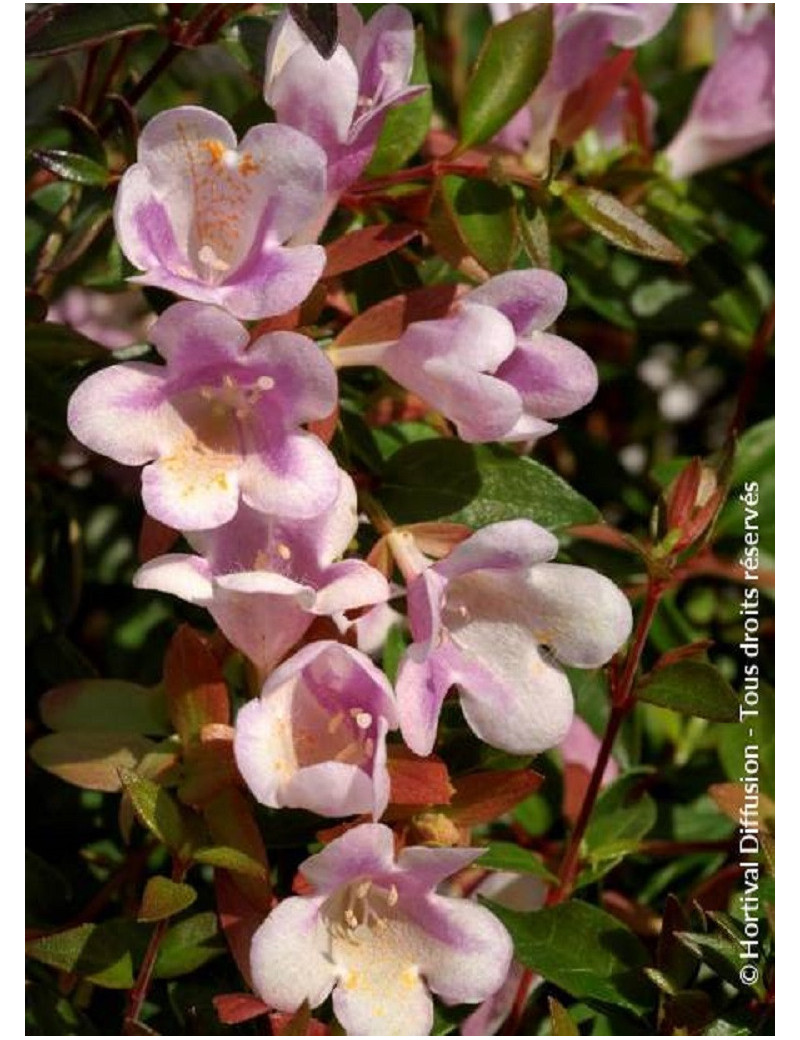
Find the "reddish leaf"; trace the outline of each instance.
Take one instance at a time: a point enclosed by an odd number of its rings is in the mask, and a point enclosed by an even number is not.
[[[335,341],[335,347],[341,347],[397,339],[411,322],[446,316],[455,299],[458,286],[450,284],[427,287],[393,297],[370,308],[354,319],[339,335]]]
[[[241,993],[234,994],[223,994],[212,997],[212,1001],[220,1022],[226,1025],[234,1025],[242,1023],[267,1013],[269,1008],[259,999],[251,994]]]
[[[322,419],[312,421],[307,424],[307,429],[321,440],[325,445],[329,445],[335,433],[338,426],[340,410],[338,400],[335,407],[329,416]]]
[[[572,824],[576,822],[588,788],[591,772],[579,764],[565,762],[563,772],[563,782],[562,811],[565,818]]]
[[[245,982],[252,987],[252,980],[250,970],[250,951],[253,935],[263,922],[268,911],[255,906],[243,893],[230,874],[223,870],[216,870],[214,879],[218,918],[221,930],[225,936],[232,955]]]
[[[579,88],[567,97],[560,118],[556,137],[562,146],[566,147],[574,143],[588,129],[595,124],[598,118],[609,104],[624,80],[634,58],[634,50],[622,50],[608,60]]]
[[[153,742],[137,734],[108,732],[85,732],[71,731],[51,734],[36,741],[29,750],[30,756],[39,766],[69,783],[84,789],[111,792],[119,791],[121,787],[119,768],[133,769],[147,753],[154,750],[156,746]]]
[[[327,261],[322,277],[330,278],[360,267],[395,251],[420,233],[416,228],[399,223],[391,225],[374,225],[351,232],[331,243],[326,245]]]
[[[462,524],[436,521],[438,522],[424,522],[404,526],[403,530],[410,532],[420,550],[427,555],[439,559],[445,557],[459,544],[465,540],[473,533],[472,529]]]
[[[391,781],[390,804],[419,806],[448,804],[452,797],[454,789],[450,782],[447,768],[444,762],[434,756],[421,759],[403,746],[392,746],[387,763]]]
[[[163,554],[169,552],[179,536],[179,532],[163,524],[146,513],[143,519],[138,542],[138,555],[141,563],[145,563]]]
[[[495,771],[470,774],[454,781],[456,790],[449,807],[444,811],[461,826],[473,826],[492,821],[510,810],[539,788],[543,777],[532,770],[516,770],[508,772]]]
[[[768,821],[774,819],[775,813],[775,803],[763,792],[758,794],[758,805],[755,813],[749,805],[750,799],[746,797],[745,784],[732,782],[712,784],[708,789],[708,793],[722,813],[739,825],[745,817],[765,829]]]
[[[263,866],[268,872],[268,861],[262,837],[252,813],[249,801],[241,791],[233,787],[227,787],[204,807],[204,816],[214,844],[230,847],[243,853]],[[263,919],[272,902],[269,881],[238,873],[233,875],[232,882],[240,890],[251,906],[255,907]]]
[[[203,726],[212,723],[229,725],[230,717],[228,691],[218,662],[209,647],[207,640],[188,625],[182,625],[173,638],[167,651],[164,674],[170,717],[182,741],[186,744],[199,739]]]
[[[233,755],[233,727],[216,724],[203,726],[199,743],[189,744],[184,755],[184,775],[178,790],[178,797],[188,805],[204,806],[229,786],[240,784],[240,778]]]
[[[713,640],[702,640],[696,642],[672,649],[661,655],[653,667],[652,671],[656,671],[680,661],[690,659],[704,654],[713,644]]]
[[[301,1016],[302,1009],[293,1015],[279,1012],[274,1013],[270,1015],[270,1024],[274,1035],[329,1035],[327,1026],[310,1016],[306,1007],[305,1013]]]

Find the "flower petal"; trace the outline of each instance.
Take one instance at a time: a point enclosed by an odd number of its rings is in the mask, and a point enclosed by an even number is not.
[[[520,394],[525,412],[537,418],[559,418],[570,414],[587,404],[596,395],[598,383],[597,369],[587,354],[569,341],[547,333],[534,333],[531,338],[519,342],[516,351],[498,368],[497,376],[511,384]]]
[[[382,824],[363,824],[348,831],[303,863],[302,874],[319,893],[329,893],[358,879],[376,876],[381,877],[391,875],[395,869],[393,832]]]
[[[275,411],[277,396],[282,417],[287,427],[326,417],[335,409],[338,397],[337,374],[325,354],[308,338],[293,332],[274,332],[261,337],[253,343],[247,353],[248,363],[256,365],[274,380],[274,388],[262,398],[266,411]]]
[[[143,465],[169,450],[188,432],[185,423],[164,397],[165,371],[162,367],[145,363],[131,362],[109,367],[91,375],[80,384],[70,399],[67,412],[67,422],[74,436],[89,448],[127,465]]]
[[[299,769],[282,787],[277,807],[302,808],[323,816],[339,817],[373,812],[375,800],[372,779],[358,766],[346,763],[330,761]]]
[[[141,589],[155,590],[176,596],[188,602],[206,606],[213,597],[213,584],[208,563],[203,558],[186,554],[166,554],[144,564],[135,574],[133,580],[134,587]]]
[[[282,786],[296,773],[298,766],[289,720],[294,694],[294,683],[288,682],[273,690],[270,696],[254,699],[242,707],[237,715],[234,742],[234,752],[238,768],[246,784],[260,803],[273,808],[279,808],[285,804],[282,798]]]
[[[253,936],[251,951],[251,972],[255,991],[268,1006],[286,1012],[295,1012],[305,1000],[313,1009],[325,1000],[336,981],[336,969],[326,954],[327,931],[320,919],[321,898],[291,897],[277,905]]]
[[[567,303],[567,287],[563,279],[548,270],[532,270],[510,271],[497,275],[469,293],[464,299],[469,302],[495,308],[507,317],[511,322],[518,337],[525,337],[533,330],[542,330],[552,325]]]
[[[168,362],[170,373],[179,373],[183,376],[217,366],[229,365],[242,359],[249,340],[247,329],[237,320],[220,308],[195,302],[182,301],[171,306],[160,315],[150,332],[150,340],[159,352]]]
[[[142,475],[142,496],[146,511],[161,522],[179,530],[193,530],[213,527],[228,522],[236,513],[239,497],[239,470],[241,463],[238,458],[199,450],[195,444],[188,440],[185,444],[177,446],[170,455],[165,455],[144,468]]]
[[[446,558],[435,565],[434,570],[444,577],[451,580],[475,570],[490,569],[514,570],[531,566],[554,557],[558,550],[558,541],[550,532],[529,520],[519,519],[487,525],[456,546]]]
[[[570,666],[588,668],[598,667],[608,661],[631,634],[632,614],[629,600],[608,578],[588,568],[562,564],[542,564],[529,571],[528,583],[534,594],[537,617],[530,619],[536,627],[539,641],[551,647],[559,660]]]
[[[316,516],[331,505],[336,496],[339,482],[339,471],[334,457],[314,435],[302,432],[291,432],[280,438],[267,434],[264,439],[268,447],[263,454],[249,454],[240,473],[243,500],[254,509],[272,513],[280,512],[286,517],[307,518]],[[200,526],[182,524],[183,528]]]
[[[443,701],[450,687],[455,681],[458,661],[454,659],[451,645],[447,642],[430,653],[424,644],[414,643],[406,651],[400,663],[396,683],[397,702],[402,736],[408,747],[418,755],[425,756],[431,753],[436,739],[438,721]]]
[[[511,938],[503,925],[490,911],[467,900],[430,895],[418,909],[417,922],[434,938],[440,941],[430,949],[431,956],[420,963],[420,970],[431,989],[449,1003],[477,1003],[484,1000],[501,987],[508,973],[513,952]],[[446,952],[436,948],[440,943],[444,945]]]

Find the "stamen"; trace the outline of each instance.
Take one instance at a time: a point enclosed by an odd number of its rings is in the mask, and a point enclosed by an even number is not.
[[[292,554],[291,548],[286,544],[281,542],[276,546],[276,550],[278,554],[283,560],[287,561],[291,558]]]
[[[397,903],[399,898],[399,894],[396,887],[393,883],[388,890],[387,899],[387,903],[389,907],[394,907]]]
[[[359,899],[364,899],[369,892],[372,886],[372,880],[365,880],[356,887],[356,894]]]
[[[372,725],[373,719],[372,715],[368,712],[360,708],[354,708],[350,710],[351,717],[353,717],[357,727],[362,730],[366,730]]]
[[[275,380],[269,376],[263,375],[257,379],[256,384],[259,390],[264,391],[271,390],[275,385]]]
[[[210,245],[206,244],[200,248],[198,255],[198,259],[207,266],[216,271],[224,272],[230,270],[230,264],[220,258]]]
[[[340,727],[345,717],[343,712],[338,712],[338,713],[330,717],[327,727],[328,733],[332,735],[335,734]]]

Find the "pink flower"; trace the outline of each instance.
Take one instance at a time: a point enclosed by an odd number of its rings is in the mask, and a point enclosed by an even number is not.
[[[610,45],[627,48],[635,47],[653,38],[663,29],[676,7],[673,3],[561,3],[553,5],[555,38],[552,57],[546,74],[526,107],[519,111],[497,137],[498,141],[514,151],[525,152],[532,167],[544,169],[548,160],[550,140],[554,137],[563,105],[569,95],[586,81],[601,66]],[[530,3],[490,4],[494,21],[504,21],[521,11],[533,7]]]
[[[318,279],[326,262],[323,248],[316,246],[288,248],[282,246],[322,205],[325,195],[325,156],[317,144],[291,127],[268,124],[251,128],[239,146],[232,128],[222,117],[199,107],[187,106],[164,111],[149,121],[139,139],[137,162],[126,172],[120,184],[114,215],[121,248],[133,265],[145,273],[130,280],[163,288],[190,299],[217,304],[241,319],[253,319],[283,313],[302,302]]]
[[[545,331],[565,307],[567,290],[562,278],[544,269],[502,273],[462,296],[448,317],[411,323],[397,342],[346,347],[336,351],[333,356],[338,365],[378,364],[399,383],[421,397],[455,424],[460,437],[468,442],[529,440],[550,433],[556,428],[549,420],[570,414],[590,401],[597,390],[597,372],[591,359],[573,343]]]
[[[703,80],[695,96],[688,117],[666,150],[673,176],[682,178],[743,156],[773,141],[775,130],[775,22],[766,5],[750,5],[722,4],[718,36],[718,49],[716,61]]]
[[[136,362],[114,365],[92,375],[78,387],[68,405],[68,423],[75,437],[88,447],[126,465],[145,466],[142,477],[144,507],[153,517],[174,528],[188,530],[213,528],[232,520],[241,499],[255,509],[295,517],[315,516],[334,502],[339,486],[338,468],[332,455],[316,437],[299,429],[302,423],[327,416],[334,409],[338,386],[332,366],[310,340],[293,332],[276,332],[261,337],[248,348],[249,333],[239,322],[218,308],[185,302],[165,310],[151,330],[150,338],[166,362],[165,366]]]
[[[380,8],[365,26],[353,4],[337,4],[340,39],[330,58],[323,58],[286,9],[277,19],[269,39],[266,62],[265,98],[275,110],[279,123],[291,125],[314,139],[325,151],[328,161],[328,192],[336,197],[356,179],[369,161],[389,109],[415,97],[427,87],[408,86],[413,61],[415,41],[412,18],[408,11],[394,4]]]
[[[472,895],[485,897],[501,906],[521,912],[533,912],[543,907],[547,891],[544,883],[538,877],[503,871],[493,871],[476,887]],[[464,1036],[486,1036],[495,1035],[511,1013],[516,997],[525,978],[526,969],[519,961],[513,960],[502,986],[463,1021],[459,1033]],[[528,989],[540,981],[540,976],[535,976],[528,982]]]
[[[466,722],[481,739],[492,746],[518,754],[538,753],[562,742],[574,717],[570,683],[558,664],[592,669],[606,662],[630,635],[632,619],[629,601],[609,579],[587,568],[550,562],[559,550],[555,536],[528,520],[515,520],[488,525],[457,546],[445,559],[423,570],[408,586],[409,621],[414,641],[401,661],[396,685],[402,735],[415,754],[428,755],[434,746],[441,704],[450,687],[457,686]],[[410,547],[401,543],[410,536],[393,532],[396,557],[411,556]]]
[[[479,1003],[499,988],[509,969],[513,944],[503,926],[489,911],[466,900],[437,895],[435,889],[445,878],[472,862],[482,850],[408,847],[395,857],[392,830],[379,824],[363,824],[345,833],[303,864],[301,873],[316,890],[312,896],[288,898],[277,906],[255,934],[251,951],[251,967],[255,991],[270,1007],[294,1012],[305,1000],[314,1009],[332,992],[334,1013],[349,1035],[429,1035],[433,1020],[431,991],[448,1003]]]
[[[348,610],[385,601],[390,593],[385,577],[362,560],[351,559],[335,562],[346,550],[357,530],[356,495],[352,479],[340,470],[338,496],[327,510],[308,520],[258,512],[242,504],[232,520],[216,529],[186,534],[190,543],[201,555],[169,554],[146,563],[134,578],[135,586],[170,593],[207,609],[231,643],[248,656],[263,674],[273,668],[304,634],[316,616],[338,616]]]
[[[346,645],[322,640],[306,646],[275,670],[264,686],[260,697],[244,706],[237,716],[234,746],[237,765],[246,783],[260,803],[273,808],[303,808],[329,817],[371,813],[376,820],[389,804],[390,782],[386,762],[386,733],[398,726],[393,692],[384,674],[364,655]]]

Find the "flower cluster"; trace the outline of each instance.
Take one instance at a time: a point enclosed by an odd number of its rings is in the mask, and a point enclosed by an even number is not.
[[[250,128],[241,141],[221,116],[190,105],[152,117],[139,139],[138,159],[120,181],[114,221],[123,253],[140,273],[131,280],[181,297],[160,314],[147,336],[161,360],[112,364],[87,378],[69,401],[69,428],[84,445],[123,464],[142,468],[142,500],[147,514],[183,535],[186,549],[151,558],[135,575],[136,587],[168,593],[206,610],[229,643],[247,659],[261,689],[238,713],[233,750],[241,777],[258,802],[272,809],[298,808],[336,819],[356,817],[341,834],[301,866],[301,893],[279,903],[253,937],[252,984],[268,1007],[289,1013],[332,997],[335,1014],[349,1034],[422,1035],[432,1029],[432,992],[451,1004],[497,1000],[492,1021],[519,979],[507,931],[489,911],[469,899],[439,894],[441,882],[473,863],[480,849],[412,846],[381,821],[391,801],[391,748],[429,756],[436,746],[443,701],[456,690],[465,722],[482,742],[507,752],[529,756],[562,744],[574,720],[567,668],[596,668],[609,661],[631,633],[629,600],[607,578],[587,568],[557,561],[558,539],[529,519],[508,520],[476,530],[437,560],[409,529],[395,528],[385,538],[405,587],[353,552],[360,531],[356,485],[333,451],[308,425],[335,418],[339,397],[337,368],[374,365],[448,421],[461,441],[533,444],[595,396],[596,365],[581,348],[550,331],[566,304],[565,281],[549,270],[512,270],[458,291],[447,314],[411,322],[386,340],[329,348],[273,319],[300,307],[323,276],[327,256],[316,240],[342,194],[363,174],[389,111],[427,89],[409,85],[414,48],[412,17],[401,7],[384,7],[365,25],[353,6],[340,3],[338,42],[324,57],[287,10],[275,23],[267,50],[265,96],[278,121]],[[736,14],[686,125],[667,152],[676,173],[686,173],[763,143],[771,132],[768,53],[774,30],[761,11]],[[672,4],[555,4],[556,47],[549,71],[529,104],[500,136],[541,159],[568,96],[594,73],[611,44],[628,48],[652,37],[671,15]],[[362,611],[389,612],[392,599],[403,601],[411,638],[400,660],[394,687],[363,650],[352,646]],[[721,81],[746,64],[753,96],[747,121],[733,129],[720,98],[732,94]],[[498,19],[523,5],[493,5]],[[325,638],[315,638],[317,619],[325,619]]]

